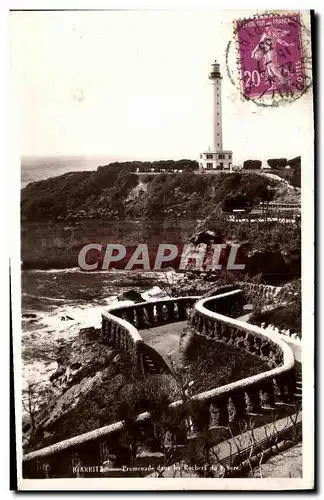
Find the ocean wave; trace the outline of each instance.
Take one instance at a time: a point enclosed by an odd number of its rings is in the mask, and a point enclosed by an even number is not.
[[[22,373],[24,390],[31,383],[40,383],[40,387],[49,383],[49,377],[57,365],[55,361],[58,347],[61,341],[69,342],[78,336],[81,328],[92,327],[101,328],[101,317],[108,307],[134,304],[132,300],[119,300],[116,293],[106,297],[100,304],[88,300],[84,304],[79,301],[37,295],[24,292],[24,296],[35,298],[39,300],[39,309],[24,307],[22,314],[31,313],[36,314],[36,318],[22,318],[22,356],[23,360]],[[142,294],[144,300],[153,300],[167,295],[158,286],[154,286]],[[42,300],[46,300],[46,311],[42,310]]]
[[[27,269],[23,272],[33,273],[31,274],[37,273],[44,274],[66,273],[70,273],[91,274],[89,275],[98,274],[112,274],[116,273],[124,275],[134,274],[141,275],[146,275],[149,273],[154,273],[154,271],[133,270],[115,269],[114,268],[105,270],[101,269],[94,270],[90,271],[86,271],[78,267],[74,267],[70,268],[64,268],[56,269],[52,268],[48,269]]]
[[[71,299],[59,298],[44,296],[32,294],[26,292],[22,292],[21,296],[32,298],[54,302],[60,302],[64,303],[68,302],[75,303],[75,299]]]

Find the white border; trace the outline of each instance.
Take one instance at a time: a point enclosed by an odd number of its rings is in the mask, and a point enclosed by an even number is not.
[[[314,434],[313,361],[314,350],[313,339],[313,327],[314,273],[313,250],[314,235],[313,228],[313,167],[314,163],[313,148],[310,137],[307,149],[303,154],[303,190],[302,201],[304,210],[302,223],[303,239],[303,330],[308,336],[303,353],[304,359],[304,422],[308,422],[304,427],[304,473],[308,478],[300,479],[269,479],[255,480],[238,479],[234,480],[200,479],[181,480],[177,479],[145,479],[137,478],[131,479],[131,485],[125,485],[124,478],[94,480],[82,479],[60,480],[19,480],[19,488],[24,489],[63,489],[68,490],[75,489],[78,483],[78,489],[105,489],[137,490],[144,489],[202,489],[222,490],[233,489],[243,490],[252,489],[270,489],[279,490],[311,488],[312,484]],[[11,95],[9,107],[10,125],[9,162],[4,157],[4,166],[9,165],[10,206],[9,210],[9,231],[10,253],[12,261],[13,327],[14,332],[15,374],[16,382],[14,391],[20,395],[20,336],[21,332],[20,317],[20,256],[19,211],[20,172],[19,147],[17,129],[19,122],[19,108],[16,97],[12,96],[14,90],[10,82],[9,90]],[[44,0],[31,2],[13,1],[7,6],[12,9],[83,9],[109,8],[122,9],[166,9],[170,8],[203,9],[230,6],[228,0],[225,6],[215,5],[215,1],[207,1],[175,0],[136,2],[121,0],[117,1],[66,1],[46,2]],[[291,5],[285,2],[285,9],[309,9],[309,2],[295,2]],[[261,10],[259,2],[249,8],[257,11],[271,9],[273,2],[264,2]],[[21,443],[21,428],[20,419],[16,419],[17,443]],[[21,479],[21,446],[19,446],[17,463],[19,476]],[[20,396],[16,401],[16,415],[20,415]],[[235,8],[240,8],[241,3],[235,2]],[[7,284],[6,275],[2,283]],[[1,16],[5,24],[5,17]]]

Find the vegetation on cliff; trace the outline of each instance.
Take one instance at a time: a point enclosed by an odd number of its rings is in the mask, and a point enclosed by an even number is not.
[[[284,285],[276,297],[276,302],[280,304],[269,310],[264,310],[262,303],[256,304],[255,309],[249,321],[260,326],[263,322],[266,326],[271,325],[276,327],[280,330],[288,330],[292,333],[296,333],[301,338],[302,314],[302,299],[301,280],[298,279]]]
[[[122,164],[114,163],[90,172],[73,172],[29,184],[21,191],[21,211],[23,219],[34,220],[67,220],[73,218],[91,218],[100,216],[115,217],[119,220],[131,217],[157,217],[174,216],[197,217],[204,216],[231,200],[231,205],[238,208],[248,200],[250,204],[257,204],[261,201],[272,199],[277,181],[252,173],[220,173],[216,175],[193,175],[189,159],[173,163],[179,164],[180,173],[148,174],[144,176],[135,175],[133,162]],[[183,167],[183,162],[187,162],[187,168]]]

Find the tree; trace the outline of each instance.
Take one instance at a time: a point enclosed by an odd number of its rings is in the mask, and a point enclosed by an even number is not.
[[[158,287],[170,297],[172,297],[176,296],[176,292],[178,291],[177,283],[179,279],[179,275],[175,272],[173,268],[165,268],[165,269],[158,271],[158,278],[157,283]]]
[[[255,170],[261,169],[262,163],[263,162],[259,160],[255,160],[249,159],[250,160],[245,160],[243,163],[243,169],[252,170],[257,169]]]
[[[285,158],[275,158],[271,159],[268,159],[267,162],[270,167],[274,169],[279,169],[284,168],[287,164],[287,159]]]
[[[49,406],[53,398],[53,394],[47,388],[41,387],[39,383],[28,382],[27,389],[23,391],[22,406],[28,416],[30,425],[25,426],[28,430],[24,437],[27,443],[29,443],[37,431],[37,418],[41,409]]]
[[[287,165],[288,165],[292,168],[301,168],[301,156],[300,156],[293,158],[287,161]]]

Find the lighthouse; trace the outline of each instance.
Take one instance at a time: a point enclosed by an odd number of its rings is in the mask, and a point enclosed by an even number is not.
[[[200,154],[199,163],[200,170],[204,171],[207,170],[232,170],[233,159],[233,155],[232,151],[223,149],[222,111],[222,76],[220,70],[220,65],[216,60],[211,66],[211,70],[209,74],[209,78],[212,89],[213,115],[213,123],[212,146],[208,148],[208,151],[205,151]]]

